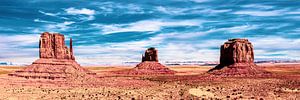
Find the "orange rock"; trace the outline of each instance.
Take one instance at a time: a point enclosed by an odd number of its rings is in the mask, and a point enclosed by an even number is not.
[[[150,75],[167,74],[175,74],[175,71],[171,70],[165,66],[158,62],[158,52],[155,48],[151,47],[146,50],[144,55],[142,57],[142,62],[138,64],[135,68],[129,70],[123,71],[116,71],[115,73],[119,74],[123,74],[138,75]]]
[[[146,50],[144,55],[142,55],[142,62],[147,61],[153,61],[158,62],[158,52],[155,48],[151,47],[152,48],[149,48]]]
[[[58,33],[52,34],[45,32],[46,33],[42,33],[40,40],[40,44],[39,45],[40,49],[39,54],[40,54],[40,58],[48,58],[65,59],[70,59],[75,60],[75,58],[73,54],[72,45],[72,39],[70,39],[70,48],[69,50],[65,44],[65,40],[64,35]]]
[[[52,79],[63,78],[61,79],[77,76],[82,76],[90,74],[96,74],[80,66],[75,60],[75,58],[73,54],[72,45],[72,39],[70,39],[70,49],[68,49],[66,45],[65,47],[64,35],[57,33],[53,34],[46,32],[41,34],[40,43],[39,45],[40,51],[39,50],[40,55],[40,59],[39,59],[35,61],[30,65],[23,69],[10,74],[9,75],[9,76],[13,76],[29,78],[35,78]]]
[[[221,52],[220,60],[220,64],[218,65],[214,68],[208,71],[210,73],[218,75],[253,75],[262,73],[263,71],[258,68],[254,62],[254,56],[253,45],[247,40],[249,39],[230,39],[222,45],[221,44],[220,54]]]

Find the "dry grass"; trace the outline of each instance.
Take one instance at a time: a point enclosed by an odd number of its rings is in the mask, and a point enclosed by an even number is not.
[[[0,66],[0,75],[7,74],[20,69],[25,68],[21,66]]]

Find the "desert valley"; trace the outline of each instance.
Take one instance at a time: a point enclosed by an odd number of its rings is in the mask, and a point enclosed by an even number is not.
[[[221,99],[246,99],[269,100],[277,99],[278,100],[296,100],[300,98],[300,64],[296,63],[262,63],[258,64],[254,63],[254,53],[253,49],[255,48],[248,39],[230,39],[223,44],[220,49],[220,64],[216,66],[184,65],[174,66],[165,66],[159,62],[159,54],[157,48],[148,48],[142,56],[142,62],[135,66],[82,66],[76,62],[76,55],[73,54],[72,39],[70,39],[69,49],[65,44],[65,39],[64,35],[57,33],[50,33],[46,32],[41,34],[39,45],[39,53],[40,57],[30,65],[26,66],[1,66],[0,69],[0,99],[9,100],[18,100],[47,99],[52,100],[57,99],[80,100],[78,99],[96,100],[100,99],[118,100],[178,100]]]

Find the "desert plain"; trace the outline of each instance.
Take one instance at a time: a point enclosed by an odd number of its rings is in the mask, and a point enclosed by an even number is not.
[[[206,74],[208,70],[215,66],[184,65],[180,66],[166,66],[177,73],[173,75],[121,75],[115,74],[112,72],[126,70],[133,68],[135,66],[83,66],[86,68],[96,73],[97,80],[96,85],[67,85],[54,83],[50,80],[44,79],[31,79],[21,78],[16,81],[7,75],[8,74],[26,67],[22,66],[0,66],[0,79],[1,83],[0,88],[0,100],[34,100],[45,99],[52,100],[56,99],[79,100],[83,99],[90,100],[178,100],[183,99],[181,100],[222,99],[235,99],[278,100],[296,100],[300,98],[300,64],[274,63],[276,64],[268,63],[263,64],[257,64],[258,67],[271,73],[270,75],[266,76],[229,77],[217,76],[211,77]],[[86,80],[78,80],[82,82]]]

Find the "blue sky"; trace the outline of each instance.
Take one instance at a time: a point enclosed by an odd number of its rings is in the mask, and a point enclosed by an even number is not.
[[[72,37],[74,41],[75,56],[78,62],[82,64],[118,64],[128,61],[140,61],[141,55],[147,47],[156,47],[159,51],[159,58],[161,62],[168,61],[218,61],[219,57],[219,46],[230,38],[247,38],[253,43],[255,50],[255,59],[300,59],[300,0],[169,0],[111,0],[107,1],[103,0],[74,0],[70,1],[64,0],[1,0],[0,3],[0,49],[0,61],[5,61],[17,63],[28,64],[38,58],[38,46],[39,34],[45,31],[52,32],[58,32],[64,34],[67,38]]]

